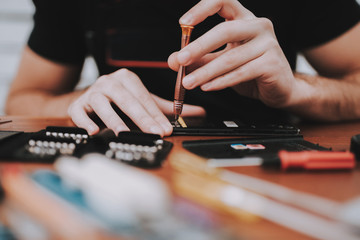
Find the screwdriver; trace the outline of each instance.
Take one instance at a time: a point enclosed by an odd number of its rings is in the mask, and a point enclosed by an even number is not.
[[[183,106],[185,93],[185,89],[182,84],[182,81],[186,73],[185,70],[185,66],[180,66],[178,73],[175,87],[174,100],[174,110],[175,120],[176,122],[181,114]],[[181,43],[181,49],[185,47],[190,41],[190,39],[191,33],[194,27],[193,26],[185,25],[181,25],[182,34]]]
[[[283,170],[292,169],[321,170],[340,169],[351,169],[355,167],[355,157],[353,153],[349,152],[318,151],[308,151],[292,152],[284,150],[280,150],[276,155],[264,157],[254,156],[255,157],[232,158],[227,158],[207,159],[208,166],[213,167],[225,167],[248,166],[278,167]]]

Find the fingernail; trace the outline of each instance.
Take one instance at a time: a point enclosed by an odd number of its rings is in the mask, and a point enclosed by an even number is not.
[[[179,53],[178,56],[178,60],[181,65],[184,65],[190,61],[190,53],[187,51],[183,51]]]
[[[192,75],[188,75],[184,77],[183,80],[183,85],[188,88],[191,88],[194,82],[194,77]]]
[[[87,129],[88,129],[88,134],[91,135],[96,134],[98,130],[99,129],[95,126],[91,125],[89,125]]]
[[[162,126],[166,133],[167,132],[168,133],[172,131],[172,125],[169,123],[163,123]]]
[[[201,86],[201,90],[206,91],[210,89],[211,87],[211,83],[206,83],[208,84],[205,84]]]
[[[162,135],[162,130],[157,126],[153,126],[150,128],[150,132],[154,134],[157,134]]]
[[[189,25],[191,25],[192,21],[192,14],[188,13],[184,15],[180,18],[180,21],[179,19],[180,24]]]

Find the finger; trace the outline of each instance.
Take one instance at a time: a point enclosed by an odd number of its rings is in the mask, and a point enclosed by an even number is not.
[[[144,107],[140,104],[136,98],[127,92],[121,91],[121,96],[114,96],[113,98],[114,102],[142,131],[155,134],[164,135],[164,131],[160,125],[149,114]]]
[[[138,99],[135,97],[122,85],[114,89],[110,87],[104,89],[104,94],[116,104],[143,132],[158,134],[162,136],[164,135],[164,131],[158,122],[157,123],[144,107],[143,105],[139,103]],[[118,83],[119,85],[122,83]]]
[[[129,131],[129,129],[126,125],[111,106],[111,105],[108,98],[103,95],[99,93],[94,93],[89,95],[91,108],[104,123],[107,127],[111,129],[117,134],[122,131]]]
[[[200,106],[185,104],[183,106],[183,110],[181,115],[186,117],[187,116],[202,116],[202,117],[206,116],[206,112],[204,108]]]
[[[83,107],[79,104],[72,104],[69,109],[68,112],[68,113],[75,125],[81,128],[83,128],[87,131],[89,135],[93,135],[99,132],[99,128],[91,119],[86,112],[84,107]]]
[[[173,129],[171,123],[161,110],[156,102],[155,103],[154,96],[156,95],[153,95],[147,94],[146,98],[144,98],[145,104],[144,106],[150,114],[162,127],[165,135],[169,135],[171,134]]]
[[[207,54],[198,60],[194,62],[190,65],[186,67],[187,74],[198,68],[206,64],[214,59],[223,53],[226,50],[222,50],[220,51],[219,51]],[[177,60],[177,56],[178,52],[174,52],[176,53],[171,54],[168,59],[168,64],[171,69],[177,72],[180,66],[180,65]]]
[[[287,95],[278,93],[285,93],[289,92],[288,88],[288,84],[282,85],[282,86],[277,83],[277,79],[270,77],[272,74],[273,68],[274,67],[264,63],[267,63],[268,61],[265,53],[264,55],[259,58],[257,58],[230,72],[221,76],[202,86],[201,87],[202,90],[207,91],[213,90],[214,91],[228,87],[232,87],[238,93],[244,96],[260,99],[262,101],[274,106],[280,102],[282,102],[282,97]]]
[[[170,122],[159,108],[151,95],[140,80],[137,75],[127,70],[117,73],[122,76],[116,76],[122,79],[122,84],[138,101],[144,108],[151,117],[163,128],[165,135],[169,135],[172,131],[172,127]]]
[[[220,23],[200,37],[179,51],[177,55],[177,60],[180,65],[186,66],[199,59],[208,53],[212,52],[221,47],[229,43],[242,42],[246,42],[252,39],[256,36],[261,32],[263,28],[262,19],[257,19],[249,21],[239,20]]]
[[[279,72],[279,65],[281,65],[281,60],[272,53],[267,52],[262,55],[232,71],[227,73],[220,77],[216,78],[202,86],[201,89],[205,91],[216,90],[222,89],[228,87],[232,87],[237,92],[242,95],[258,99],[270,106],[277,107],[282,107],[289,98],[289,93],[291,93],[294,86],[292,81],[280,81],[276,72]],[[286,69],[282,67],[281,68],[280,72],[285,73]]]
[[[175,71],[179,71],[178,70],[180,66],[180,64],[178,64],[177,58],[178,52],[176,52],[172,53],[168,58],[168,61],[167,61],[170,68]]]
[[[248,62],[253,60],[259,57],[264,54],[265,48],[260,39],[256,39],[246,43],[233,48],[226,51],[221,55],[209,62],[205,65],[199,68],[187,75],[183,79],[183,86],[187,89],[192,89],[198,86],[200,86],[213,81],[213,79],[217,78],[243,65]]]
[[[181,25],[182,24],[194,26],[203,21],[208,17],[213,15],[217,13],[224,18],[228,20],[243,18],[250,18],[255,16],[251,12],[244,7],[236,0],[202,0],[181,17],[179,21]]]
[[[184,104],[183,107],[182,115],[185,116],[204,116],[207,114],[206,113],[203,107],[194,105],[186,104]],[[159,107],[167,116],[171,116],[174,114],[173,109],[173,102],[163,99],[155,95],[153,95],[153,97],[156,103]]]
[[[261,67],[260,62],[262,62],[263,61],[259,59],[255,59],[251,61],[250,61],[243,65],[225,74],[213,79],[213,80],[201,86],[202,91],[214,91],[226,88],[232,86],[242,84],[249,81],[257,79],[258,77],[262,75],[262,71],[260,72]],[[247,92],[242,92],[242,96],[243,95],[249,96]]]

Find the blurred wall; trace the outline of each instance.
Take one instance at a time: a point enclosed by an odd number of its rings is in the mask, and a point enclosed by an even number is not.
[[[34,10],[31,0],[0,0],[0,115],[3,115],[4,102],[6,98],[9,85],[17,69],[18,64],[23,47],[23,45],[26,40],[32,25],[32,14]]]
[[[4,114],[4,105],[10,84],[16,73],[24,45],[32,28],[32,17],[34,10],[33,4],[31,0],[0,0],[0,116]],[[98,73],[94,61],[89,58],[86,60],[80,83],[77,87],[80,88],[87,86],[96,80]]]

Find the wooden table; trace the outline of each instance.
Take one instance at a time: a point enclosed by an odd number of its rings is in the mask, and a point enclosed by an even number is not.
[[[301,171],[293,172],[267,171],[258,167],[237,167],[230,170],[281,185],[291,189],[312,194],[342,203],[360,195],[360,172],[358,167],[352,171],[329,171],[319,172]],[[301,132],[306,140],[332,149],[338,151],[349,150],[351,136],[360,134],[360,122],[346,122],[348,123],[328,124],[304,123],[300,125]],[[238,219],[230,214],[215,212],[219,215],[223,222],[230,225],[246,239],[312,239],[302,234],[298,233],[265,220],[252,221],[243,221]],[[72,122],[68,119],[64,118],[42,118],[5,116],[0,118],[2,120],[11,119],[12,122],[0,125],[0,130],[29,131],[37,131],[42,129],[49,125],[66,126],[71,126]],[[194,156],[183,149],[181,144],[183,140],[206,139],[210,137],[177,137],[167,137],[166,140],[173,142],[174,146],[168,157],[169,159],[175,154],[181,153],[188,154],[189,158]],[[157,175],[170,182],[174,170],[167,160],[161,169],[148,170]],[[39,165],[34,165],[36,169]]]

